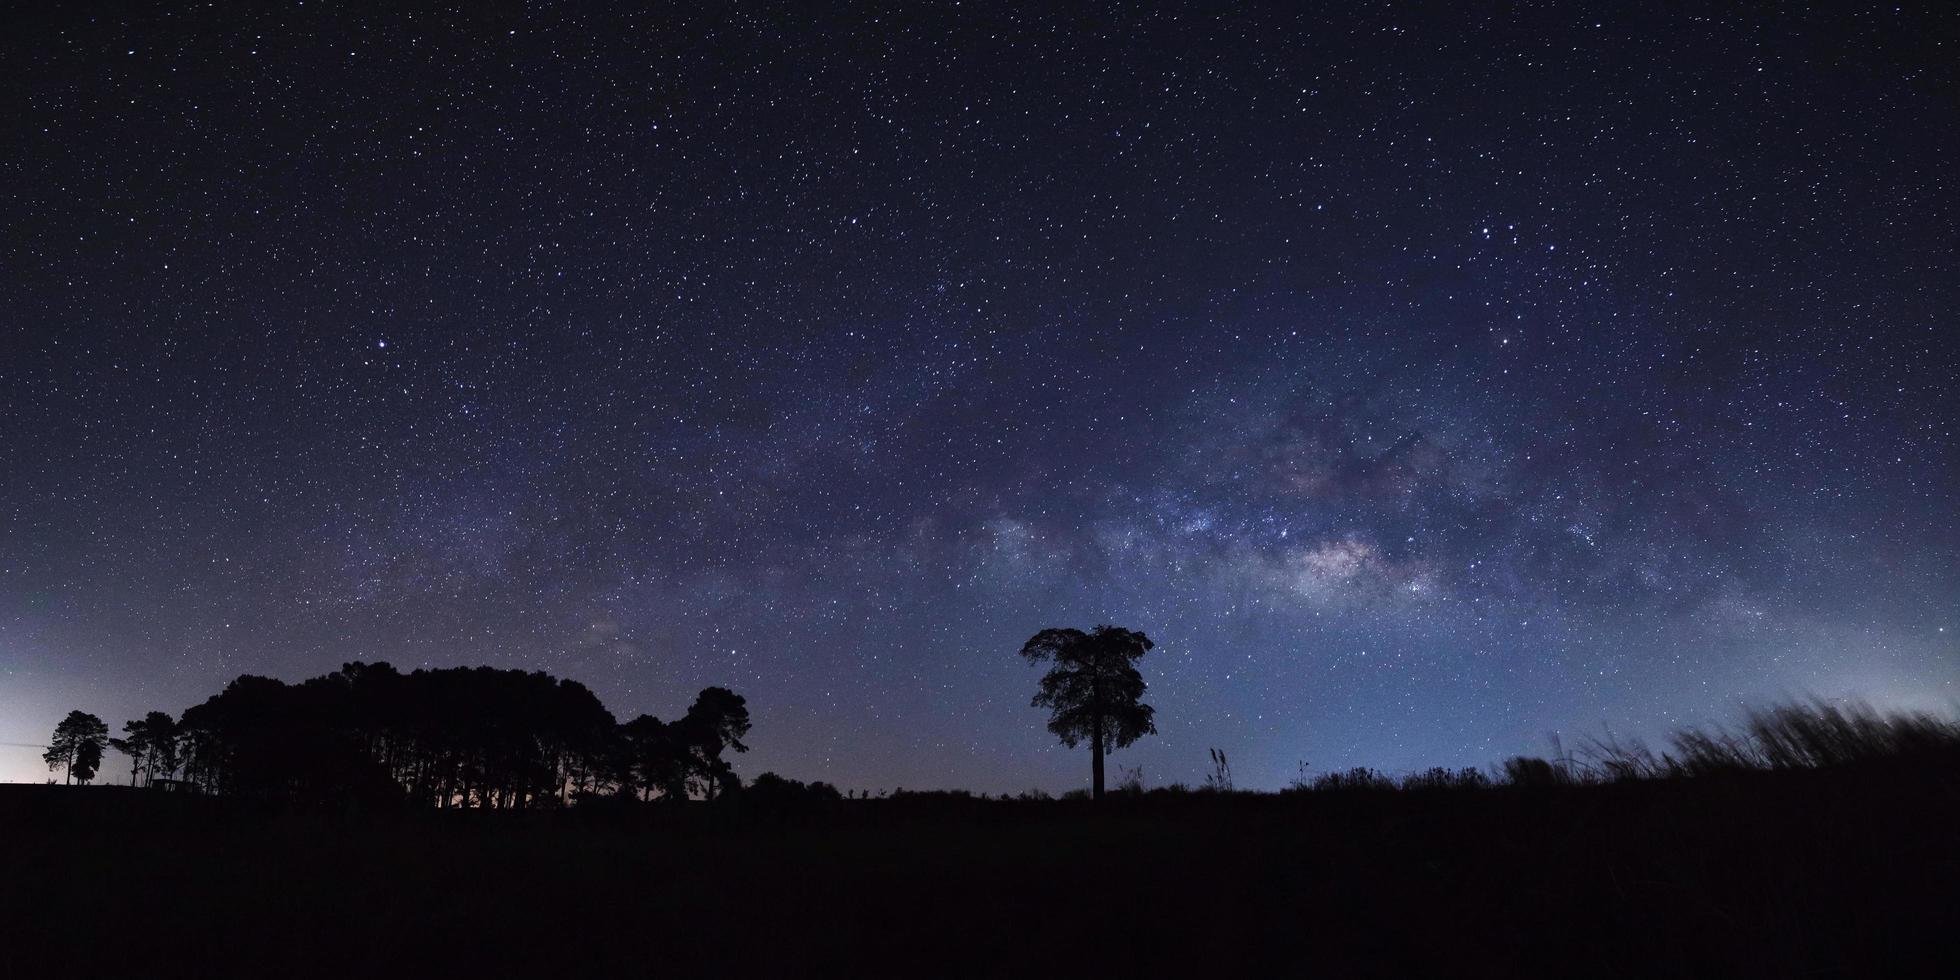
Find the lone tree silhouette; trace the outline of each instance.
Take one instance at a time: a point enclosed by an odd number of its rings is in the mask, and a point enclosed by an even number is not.
[[[1092,751],[1093,799],[1104,798],[1104,756],[1118,748],[1128,746],[1144,734],[1155,733],[1153,707],[1139,702],[1147,687],[1134,663],[1155,645],[1144,633],[1101,624],[1089,633],[1070,628],[1047,628],[1026,641],[1019,654],[1032,663],[1052,662],[1031,705],[1052,708],[1048,729],[1072,749],[1087,739]]]
[[[99,717],[74,709],[55,729],[49,747],[42,757],[51,770],[65,769],[68,782],[78,781],[85,784],[91,781],[102,763],[104,750],[108,747],[108,727]]]

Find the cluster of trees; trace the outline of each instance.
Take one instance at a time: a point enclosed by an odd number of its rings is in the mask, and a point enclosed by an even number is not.
[[[746,751],[749,716],[744,698],[722,687],[704,689],[683,717],[668,723],[644,714],[621,725],[585,685],[541,673],[478,667],[401,672],[388,664],[353,662],[334,672],[293,684],[261,676],[243,675],[177,719],[158,711],[124,725],[125,738],[110,739],[100,719],[74,711],[58,730],[46,758],[52,768],[66,767],[82,782],[92,776],[104,746],[116,748],[132,759],[132,782],[181,784],[227,796],[298,801],[402,801],[433,807],[519,808],[563,804],[584,795],[620,795],[643,799],[714,798],[742,785],[725,754]]]
[[[180,768],[180,731],[175,719],[166,712],[151,711],[143,718],[125,722],[124,737],[108,739],[109,745],[132,759],[132,785],[146,785],[156,778],[168,778]]]

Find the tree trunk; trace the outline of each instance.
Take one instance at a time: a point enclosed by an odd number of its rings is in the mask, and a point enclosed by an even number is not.
[[[1099,801],[1104,798],[1105,766],[1104,730],[1105,726],[1100,670],[1098,666],[1098,673],[1092,678],[1091,689],[1093,729],[1091,738],[1092,756],[1092,800]]]
[[[1092,735],[1093,770],[1093,783],[1092,798],[1099,801],[1104,798],[1105,766],[1103,742],[1100,720],[1099,719],[1096,728]]]

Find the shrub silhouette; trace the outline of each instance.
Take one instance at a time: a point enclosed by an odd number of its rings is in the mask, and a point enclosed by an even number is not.
[[[1376,791],[1396,789],[1396,784],[1392,779],[1376,770],[1366,767],[1354,767],[1344,771],[1330,772],[1316,777],[1311,784],[1311,790],[1322,792]]]
[[[1399,784],[1399,789],[1417,791],[1479,789],[1489,785],[1489,779],[1481,770],[1474,768],[1449,769],[1442,767],[1432,767],[1423,771],[1405,776]]]
[[[785,806],[803,805],[838,801],[845,798],[835,786],[821,781],[806,783],[771,772],[763,772],[741,791],[741,799],[745,805],[759,804]]]

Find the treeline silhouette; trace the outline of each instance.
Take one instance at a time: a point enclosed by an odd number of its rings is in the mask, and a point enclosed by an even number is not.
[[[160,711],[126,723],[123,738],[109,739],[101,721],[77,711],[58,730],[47,761],[75,770],[74,759],[98,758],[104,743],[131,757],[133,783],[241,798],[307,803],[357,803],[510,809],[565,805],[587,795],[674,800],[717,797],[741,786],[726,753],[746,751],[750,721],[744,698],[722,687],[704,688],[682,718],[667,722],[644,714],[621,724],[585,685],[544,673],[486,667],[400,670],[386,663],[351,662],[331,673],[295,683],[246,674],[177,718]]]
[[[74,710],[57,726],[44,759],[72,783],[94,779],[108,748],[130,757],[131,783],[239,798],[307,803],[405,804],[438,808],[522,809],[607,798],[643,801],[715,800],[743,790],[752,804],[770,809],[857,798],[821,781],[809,783],[765,772],[746,788],[725,755],[745,751],[750,724],[745,699],[722,687],[705,688],[682,717],[669,723],[644,714],[620,723],[584,684],[543,673],[485,667],[398,670],[389,664],[354,661],[331,673],[292,684],[245,674],[177,719],[159,710],[125,723],[120,739],[96,716]],[[1310,774],[1307,764],[1279,794],[1449,790],[1588,785],[1859,765],[1946,769],[1960,765],[1960,722],[1921,712],[1880,712],[1863,703],[1812,700],[1747,711],[1740,725],[1678,728],[1661,751],[1608,733],[1584,737],[1570,750],[1553,734],[1550,757],[1513,756],[1487,769],[1434,767],[1398,775],[1363,766]],[[1226,753],[1214,747],[1203,783],[1146,787],[1141,767],[1127,769],[1111,795],[1121,798],[1248,793],[1235,788]],[[922,793],[899,790],[862,799],[988,799],[958,788]],[[1038,789],[999,798],[1036,803],[1054,798]],[[1095,798],[1092,789],[1075,789],[1061,799]]]
[[[1239,787],[1223,750],[1200,784],[1147,787],[1140,768],[1124,767],[1101,802],[1032,791],[1003,800],[950,790],[841,795],[835,788],[764,774],[711,807],[637,803],[666,792],[640,776],[604,783],[604,767],[577,762],[548,775],[544,750],[498,748],[489,734],[422,736],[420,708],[391,721],[348,721],[346,712],[375,710],[350,679],[308,685],[246,685],[265,712],[317,696],[340,735],[324,741],[423,806],[390,810],[233,806],[224,798],[165,792],[0,786],[0,820],[19,846],[0,849],[0,920],[17,936],[10,962],[61,964],[23,975],[388,976],[415,973],[642,973],[655,960],[670,973],[963,976],[1033,973],[1319,973],[1348,976],[1960,976],[1951,910],[1960,902],[1960,725],[1813,701],[1759,712],[1732,727],[1685,730],[1648,753],[1607,736],[1484,769],[1302,771],[1292,788],[1263,793]],[[523,776],[498,773],[534,765],[532,797],[520,811],[435,810],[523,802]],[[267,722],[256,741],[276,760],[279,735],[304,716]],[[613,732],[611,771],[636,766],[623,725]],[[576,786],[580,765],[596,768],[601,783]]]

